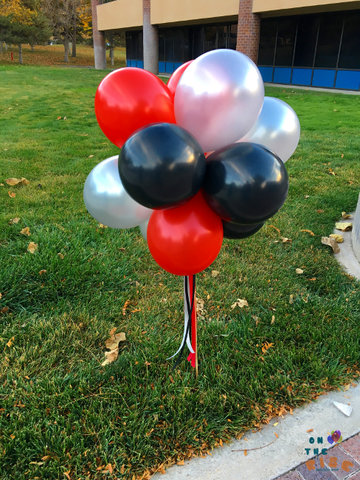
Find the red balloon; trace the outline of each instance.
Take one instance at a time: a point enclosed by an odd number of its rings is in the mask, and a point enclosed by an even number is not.
[[[105,77],[98,86],[95,97],[95,114],[100,127],[109,140],[120,148],[135,131],[150,124],[162,122],[169,123],[175,123],[173,100],[172,96],[166,85],[157,77],[151,73],[142,69],[127,67],[112,72]]]
[[[183,64],[174,71],[172,75],[171,75],[167,84],[167,86],[173,96],[175,95],[175,91],[180,79],[182,75],[186,69],[192,62],[194,60],[191,60]]]
[[[216,258],[221,248],[223,237],[223,227],[220,217],[211,210],[200,191],[190,200],[184,204],[170,209],[154,211],[150,218],[147,231],[147,238],[149,249],[154,259],[162,268],[171,273],[182,276],[196,274],[208,267]]]

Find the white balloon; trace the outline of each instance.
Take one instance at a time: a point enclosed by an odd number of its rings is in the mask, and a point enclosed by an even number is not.
[[[273,153],[277,155],[283,162],[287,161],[295,151],[299,141],[300,135],[300,122],[294,110],[285,102],[279,99],[271,97],[265,97],[263,107],[256,122],[249,132],[239,141],[244,142],[250,142],[260,144],[264,146]]]
[[[99,222],[112,228],[123,229],[134,227],[139,225],[150,217],[152,210],[145,207],[136,202],[126,191],[121,181],[118,169],[118,156],[113,156],[103,161],[94,167],[88,176],[85,183],[83,195],[85,204],[88,211]]]
[[[149,222],[149,219],[139,225],[140,231],[145,241],[147,241],[147,230]]]
[[[206,53],[194,60],[184,72],[177,86],[174,99],[176,123],[184,128],[196,138],[205,152],[219,149],[234,142],[246,134],[255,122],[263,104],[264,94],[264,85],[260,72],[254,63],[246,56],[238,51],[227,49],[218,49]]]

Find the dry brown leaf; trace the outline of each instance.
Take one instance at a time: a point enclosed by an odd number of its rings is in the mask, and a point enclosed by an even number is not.
[[[351,218],[351,215],[346,213],[344,210],[342,213],[342,217],[343,219],[347,219]]]
[[[274,345],[273,343],[265,342],[265,344],[264,342],[261,349],[263,354],[264,353],[265,354],[270,347],[271,349]]]
[[[58,115],[57,120],[61,120],[62,118],[63,117],[59,116]]]
[[[13,345],[15,337],[11,337],[11,338],[6,344],[9,348]]]
[[[272,315],[271,322],[271,324],[274,324],[275,322],[275,317],[276,316]]]
[[[15,178],[10,178],[6,180],[6,183],[11,186],[24,186],[29,184],[30,183],[26,178],[22,177],[21,179]]]
[[[177,462],[178,467],[179,466],[183,466],[185,464],[184,460],[181,460]]]
[[[212,270],[211,275],[211,276],[215,278],[216,277],[220,274],[220,272],[216,270]]]
[[[248,451],[246,450],[244,450],[244,456],[247,456],[248,455]]]
[[[336,254],[340,252],[340,249],[335,239],[334,238],[326,237],[322,237],[321,239],[321,243],[323,244],[331,247],[335,255]]]
[[[0,313],[4,314],[8,312],[9,311],[9,307],[7,306],[5,307],[3,307],[0,311]]]
[[[38,244],[34,243],[35,242],[30,242],[28,246],[27,251],[31,253],[32,254],[36,253],[35,252],[38,248]]]
[[[330,167],[329,170],[329,174],[335,176],[336,174]]]
[[[270,228],[271,228],[275,229],[279,234],[281,233],[280,229],[271,224],[267,226]]]
[[[119,343],[122,342],[126,341],[126,336],[124,332],[120,332],[118,333],[112,333],[110,337],[106,340],[105,345],[108,350],[110,350],[110,351],[115,349],[118,348]]]
[[[43,275],[43,274],[47,273],[47,270],[45,269],[43,269],[39,271],[39,275]]]
[[[114,362],[118,358],[119,350],[119,343],[126,340],[126,336],[124,332],[115,333],[116,328],[110,329],[110,337],[106,340],[105,344],[106,348],[111,351],[105,352],[105,359],[101,365],[104,366]]]
[[[109,227],[101,223],[99,223],[99,228],[105,229]]]
[[[289,303],[292,304],[294,303],[294,295],[292,294],[290,294],[289,299]]]
[[[283,243],[290,243],[293,241],[289,238],[285,237],[281,237],[282,244]]]
[[[236,302],[231,305],[231,309],[235,309],[237,307],[242,308],[247,307],[249,306],[247,301],[246,299],[242,299],[238,298]]]
[[[312,236],[316,236],[315,235],[311,230],[307,229],[302,229],[299,231],[308,233]]]
[[[313,428],[311,428],[306,431],[308,433],[309,433],[313,432]]]
[[[352,230],[352,226],[353,226],[352,222],[337,222],[335,225],[336,229],[340,230],[341,231],[348,231]]]
[[[304,271],[300,268],[296,268],[296,273],[300,275],[304,273]]]
[[[24,227],[20,232],[20,234],[24,235],[29,236],[31,235],[30,230],[30,228],[28,227]]]
[[[344,241],[344,239],[342,235],[340,234],[330,234],[330,236],[328,237],[335,239],[336,242],[339,243],[343,243]]]
[[[20,220],[20,218],[18,217],[14,217],[16,218],[10,219],[8,223],[11,225],[13,224],[17,224]]]
[[[279,438],[279,436],[275,431],[274,433],[275,437],[278,438]]]
[[[0,293],[0,300],[2,297],[2,293]]]
[[[126,315],[126,311],[129,304],[130,304],[130,300],[126,300],[123,307],[122,312],[122,313],[124,317]]]
[[[123,463],[120,469],[120,473],[123,474],[125,473],[125,466]]]
[[[58,254],[57,254],[60,259],[64,259],[64,254],[63,254],[59,252]]]
[[[8,190],[8,194],[10,198],[15,198],[16,197],[16,193],[9,191]]]

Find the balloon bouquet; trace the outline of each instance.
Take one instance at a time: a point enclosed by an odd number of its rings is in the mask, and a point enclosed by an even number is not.
[[[297,115],[291,107],[279,99],[264,96],[264,87],[261,75],[255,64],[245,55],[234,50],[220,49],[208,52],[182,66],[174,72],[166,86],[158,77],[142,69],[124,68],[112,72],[101,81],[95,96],[95,113],[100,127],[109,140],[121,149],[121,153],[99,163],[89,174],[84,187],[84,199],[88,212],[101,223],[113,228],[121,229],[139,226],[154,259],[161,267],[172,274],[184,276],[184,295],[185,315],[183,339],[176,355],[181,354],[186,345],[190,352],[188,359],[197,370],[195,275],[208,267],[216,258],[221,248],[223,238],[239,239],[251,236],[263,226],[264,222],[276,213],[284,203],[288,190],[288,176],[284,164],[294,152],[299,141],[300,127]]]

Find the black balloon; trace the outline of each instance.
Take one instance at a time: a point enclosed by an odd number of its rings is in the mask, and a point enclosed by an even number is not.
[[[163,209],[182,203],[196,194],[201,187],[205,175],[206,163],[205,157],[199,144],[188,132],[175,124],[159,123],[140,130],[130,137],[123,146],[119,160],[119,173],[125,189],[134,200],[148,208],[157,209]]]
[[[237,143],[215,152],[208,157],[205,178],[203,185],[206,199],[211,208],[225,221],[241,224],[259,224],[274,215],[283,204],[287,196],[288,188],[288,177],[286,169],[282,161],[275,155],[265,148],[257,144],[249,143]]]
[[[250,224],[246,225],[229,222],[223,220],[223,228],[224,238],[233,239],[241,239],[246,238],[254,234],[261,229],[264,223],[256,224],[258,225]]]

